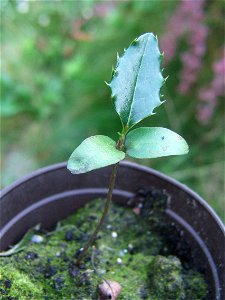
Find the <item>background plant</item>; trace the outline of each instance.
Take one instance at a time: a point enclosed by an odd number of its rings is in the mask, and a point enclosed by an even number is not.
[[[1,136],[3,141],[1,151],[2,187],[30,171],[42,166],[66,160],[73,146],[80,143],[86,136],[98,134],[108,135],[116,140],[119,129],[116,114],[111,116],[110,90],[102,84],[104,80],[110,81],[108,65],[114,65],[116,60],[114,49],[118,49],[119,54],[123,52],[123,47],[140,34],[151,31],[157,34],[161,39],[171,31],[168,24],[184,1],[54,1],[1,1],[1,31],[2,51],[1,80],[2,102],[1,107],[2,117]],[[188,156],[175,157],[171,160],[166,159],[144,160],[140,162],[166,173],[187,184],[210,202],[219,214],[223,218],[224,196],[224,105],[223,94],[217,95],[213,112],[207,122],[202,123],[198,116],[205,105],[199,94],[201,90],[210,87],[214,79],[213,64],[223,58],[224,25],[223,18],[223,2],[217,1],[202,1],[201,9],[203,14],[200,23],[207,27],[207,36],[204,41],[205,50],[195,83],[184,95],[177,92],[180,81],[182,68],[186,66],[181,58],[183,53],[191,50],[187,40],[190,36],[186,29],[176,40],[174,55],[166,64],[164,75],[172,74],[162,92],[168,101],[157,109],[161,117],[160,123],[156,116],[151,116],[151,126],[164,126],[178,132],[185,137],[190,145],[191,150]],[[184,19],[178,18],[176,27],[183,27]],[[168,50],[161,44],[167,58]],[[140,126],[147,125],[145,119]]]

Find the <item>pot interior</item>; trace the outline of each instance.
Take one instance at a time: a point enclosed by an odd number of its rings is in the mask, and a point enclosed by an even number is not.
[[[195,267],[203,273],[211,288],[211,292],[210,299],[225,299],[224,291],[225,265],[224,250],[222,246],[224,239],[224,227],[210,207],[200,197],[184,186],[172,179],[153,170],[130,163],[126,162],[122,162],[119,167],[116,185],[113,196],[113,201],[125,206],[129,200],[134,197],[137,189],[153,187],[166,192],[169,198],[166,213],[167,222],[175,242],[174,248],[180,253],[184,244],[185,244],[189,250],[190,259]],[[79,175],[74,175],[70,174],[63,163],[38,171],[22,180],[5,189],[2,194],[1,203],[1,240],[0,247],[2,251],[19,240],[26,232],[29,228],[41,223],[43,227],[48,229],[55,225],[58,221],[66,217],[88,202],[97,198],[106,196],[111,167],[106,168]]]

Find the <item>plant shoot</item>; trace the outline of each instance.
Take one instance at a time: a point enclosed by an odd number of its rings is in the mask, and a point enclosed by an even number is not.
[[[85,246],[81,250],[76,264],[80,264],[88,249],[94,242],[98,232],[102,225],[109,210],[116,178],[117,167],[120,161],[124,159],[126,154],[131,157],[136,158],[153,158],[174,155],[180,155],[188,153],[189,150],[186,141],[178,134],[168,129],[160,127],[141,127],[133,129],[135,125],[147,117],[155,114],[154,109],[163,103],[160,98],[160,90],[166,79],[163,78],[160,66],[164,54],[159,52],[157,37],[150,33],[146,33],[135,39],[121,57],[118,56],[116,67],[113,71],[111,82],[106,84],[111,88],[114,107],[120,118],[122,126],[118,141],[116,142],[107,136],[101,135],[92,136],[86,139],[77,147],[69,158],[67,168],[74,174],[79,174],[110,165],[113,165],[105,207],[101,218],[93,234]]]

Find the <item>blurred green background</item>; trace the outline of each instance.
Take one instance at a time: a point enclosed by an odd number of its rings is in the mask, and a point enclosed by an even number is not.
[[[160,126],[170,128],[185,137],[190,146],[190,153],[184,156],[168,157],[157,159],[136,161],[139,163],[150,166],[171,176],[186,184],[207,200],[224,221],[224,92],[218,92],[220,81],[224,74],[222,64],[224,41],[224,1],[185,1],[152,1],[28,1],[19,1],[1,0],[1,38],[2,42],[1,67],[1,135],[2,139],[1,154],[1,183],[3,187],[33,170],[54,163],[66,161],[73,150],[83,139],[91,135],[100,134],[108,135],[116,140],[120,126],[120,121],[113,108],[110,97],[110,91],[103,81],[110,81],[112,67],[116,62],[116,52],[121,53],[135,37],[146,32],[157,33],[161,50],[165,51],[164,76],[170,76],[162,92],[167,102],[156,110],[157,114],[142,122],[141,126]],[[201,93],[207,92],[210,86],[212,91],[208,98],[202,100]],[[193,2],[201,2],[200,6],[192,8]],[[190,80],[190,88],[183,86]],[[188,59],[184,54],[190,54]]]

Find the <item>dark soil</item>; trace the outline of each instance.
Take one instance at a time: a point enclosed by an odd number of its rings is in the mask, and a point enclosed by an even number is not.
[[[94,248],[90,250],[82,265],[78,268],[75,264],[76,258],[80,250],[94,229],[102,213],[104,204],[102,199],[93,201],[65,220],[58,224],[54,232],[35,231],[34,235],[43,237],[43,241],[39,243],[30,242],[22,252],[0,259],[0,299],[4,300],[43,299],[47,300],[58,299],[85,300],[98,299],[97,286],[105,280],[111,280],[119,282],[123,288],[119,299],[133,300],[138,299],[161,300],[202,300],[207,298],[207,286],[202,275],[192,268],[187,258],[189,254],[184,251],[178,257],[174,255],[174,245],[167,239],[167,225],[164,220],[164,211],[168,197],[161,192],[140,190],[136,198],[129,201],[129,207],[124,208],[115,204],[111,205],[111,211],[103,228],[99,233]]]

